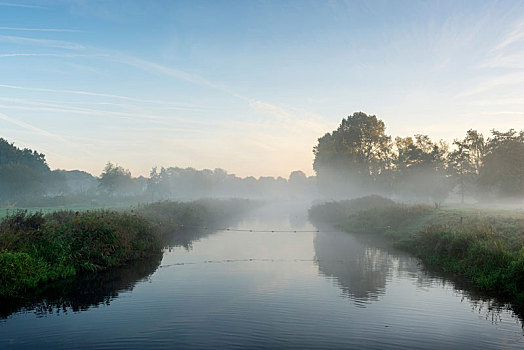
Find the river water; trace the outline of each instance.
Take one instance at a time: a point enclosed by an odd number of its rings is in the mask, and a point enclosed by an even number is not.
[[[212,230],[200,232],[198,240],[175,240],[166,248],[162,257],[111,271],[98,277],[55,286],[39,299],[20,305],[5,305],[1,306],[0,335],[0,348],[50,348],[145,349],[149,348],[184,349],[440,349],[524,349],[524,333],[519,319],[503,307],[497,307],[471,290],[465,290],[439,275],[426,271],[418,260],[369,237],[340,232],[328,227],[316,227],[307,220],[307,207],[282,204],[263,207],[247,215],[230,227],[237,230]]]

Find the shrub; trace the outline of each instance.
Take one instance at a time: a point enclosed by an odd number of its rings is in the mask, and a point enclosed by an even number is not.
[[[312,220],[323,221],[337,223],[360,211],[371,210],[375,210],[379,208],[388,207],[395,205],[395,202],[387,198],[376,195],[371,195],[363,197],[349,200],[328,202],[326,203],[315,205],[309,210],[309,215]]]
[[[4,251],[0,253],[0,295],[12,295],[26,289],[35,287],[42,277],[41,274],[42,266],[36,261],[29,254],[21,252],[12,252]]]
[[[97,271],[124,264],[129,261],[146,257],[160,252],[164,235],[183,226],[204,226],[214,221],[243,212],[250,207],[245,200],[218,201],[214,200],[204,200],[187,203],[173,202],[160,202],[141,207],[137,211],[124,212],[101,210],[79,212],[67,211],[58,211],[45,215],[41,212],[33,213],[18,211],[0,221],[0,296],[14,296],[43,282],[69,277],[83,271]]]
[[[161,241],[144,218],[132,214],[107,211],[97,211],[78,213],[67,211],[60,211],[45,216],[40,213],[32,214],[18,212],[4,219],[0,224],[1,269],[0,274],[0,295],[9,295],[36,286],[38,283],[76,275],[77,271],[90,270],[99,270],[114,266],[121,265],[127,261],[144,257],[160,250]]]

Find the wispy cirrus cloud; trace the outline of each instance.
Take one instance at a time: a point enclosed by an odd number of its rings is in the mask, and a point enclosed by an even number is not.
[[[314,129],[318,131],[322,129],[323,121],[323,117],[307,111],[294,108],[285,108],[274,104],[249,97],[235,91],[224,84],[211,81],[208,79],[197,74],[191,73],[172,67],[118,53],[105,51],[105,53],[97,56],[105,59],[109,59],[121,63],[146,71],[157,74],[161,74],[196,85],[208,88],[231,95],[233,97],[246,102],[256,112],[278,119],[281,123],[285,120],[301,129],[305,128]],[[150,102],[157,103],[160,101],[154,101],[138,99],[126,96],[75,90],[45,89],[39,88],[30,88],[18,86],[0,84],[0,88],[22,89],[36,91],[63,93],[94,96],[112,98],[138,102]],[[175,105],[173,109],[179,109]],[[299,125],[295,124],[300,121]]]
[[[42,136],[50,137],[59,141],[63,142],[67,142],[65,139],[58,135],[50,132],[46,130],[36,127],[32,125],[10,117],[2,113],[0,113],[0,119],[8,122],[30,131],[34,132]]]
[[[172,67],[170,67],[153,62],[130,56],[118,53],[112,56],[115,61],[129,65],[140,69],[146,71],[158,73],[172,77],[197,85],[228,93],[237,97],[245,98],[237,94],[225,86],[211,81],[197,74],[191,73]]]
[[[475,101],[471,103],[472,105],[485,106],[495,106],[520,105],[524,105],[524,98],[520,97],[516,97],[518,98],[499,98],[488,100],[481,100]]]
[[[122,55],[115,55],[119,62],[133,66],[143,70],[163,74],[194,84],[222,92],[230,95],[247,103],[255,112],[262,113],[277,119],[281,123],[285,122],[290,125],[293,124],[297,131],[306,128],[324,132],[325,120],[323,116],[305,110],[290,107],[286,108],[264,101],[249,97],[230,88],[224,84],[211,81],[208,79],[197,74],[190,73],[171,67],[133,57]]]
[[[514,28],[506,34],[498,44],[495,44],[493,48],[489,51],[489,55],[479,66],[479,68],[499,68],[520,69],[524,68],[523,59],[524,61],[524,21],[519,21],[510,27]]]
[[[33,38],[17,36],[0,35],[0,41],[12,43],[20,45],[33,45],[45,47],[64,49],[73,50],[82,50],[86,47],[77,43],[59,40]]]
[[[98,116],[118,118],[133,120],[137,121],[142,120],[147,120],[150,122],[154,122],[166,124],[171,124],[174,122],[192,125],[199,127],[207,126],[211,123],[209,121],[203,122],[189,118],[181,118],[173,116],[160,115],[148,113],[134,112],[110,111],[85,108],[73,108],[65,106],[49,104],[42,104],[36,103],[23,105],[18,100],[16,104],[0,104],[1,109],[33,111],[43,111],[60,113],[93,116]]]
[[[0,119],[9,123],[17,126],[34,134],[45,137],[50,138],[63,145],[66,144],[68,148],[73,148],[86,155],[94,156],[96,155],[84,147],[79,147],[76,143],[71,141],[60,135],[41,128],[37,127],[33,125],[13,118],[3,113],[0,113]],[[66,159],[66,161],[70,161],[73,159]]]
[[[40,9],[44,9],[47,7],[36,5],[26,4],[20,3],[2,2],[0,2],[0,6],[13,7],[27,8]]]
[[[331,126],[322,115],[318,114],[302,109],[290,107],[283,107],[259,100],[254,100],[250,101],[251,108],[256,112],[272,116],[281,126],[295,130],[300,130],[302,131],[307,130],[316,134],[323,133]]]
[[[505,90],[514,91],[516,87],[524,85],[524,62],[524,21],[519,21],[510,27],[511,28],[507,33],[499,42],[495,42],[490,50],[486,51],[486,55],[477,66],[484,78],[479,80],[475,85],[456,96],[458,98],[470,97],[482,94],[489,94],[496,91],[500,92]],[[496,105],[501,105],[501,99],[497,97]],[[488,100],[484,99],[481,103],[490,104]],[[473,103],[478,104],[478,101]]]
[[[45,92],[65,94],[81,95],[110,98],[131,101],[137,102],[154,103],[163,103],[160,101],[150,100],[121,95],[101,93],[90,91],[79,90],[59,89],[39,88],[5,84],[0,84],[0,88],[20,90],[28,91]]]
[[[278,107],[268,102],[264,102],[247,96],[234,90],[222,83],[212,81],[198,74],[189,72],[169,66],[131,56],[118,52],[90,47],[89,51],[102,52],[98,55],[85,55],[106,59],[137,68],[141,70],[156,74],[164,75],[193,84],[231,95],[233,97],[247,102],[250,107],[260,113],[265,113],[268,115],[281,118],[282,116],[287,115],[289,120],[298,118],[295,113],[284,112],[283,107]],[[1,39],[30,44],[39,44],[64,48],[79,49],[88,49],[84,46],[76,43],[55,40],[39,39],[0,35]],[[58,90],[48,89],[26,88],[35,91],[42,91],[62,93],[66,93],[123,99],[139,102],[146,102],[146,101],[123,96],[72,90]],[[38,56],[75,57],[74,55],[66,56],[61,56],[61,54],[13,53],[15,54],[0,54],[0,57],[31,56]],[[23,87],[3,85],[0,84],[0,87],[5,87],[22,89]],[[301,111],[302,118],[306,114],[312,114],[306,111]],[[266,108],[260,108],[263,103]]]
[[[46,32],[83,32],[85,31],[75,29],[59,28],[35,28],[15,27],[0,27],[0,30],[15,31],[25,31]]]
[[[148,110],[181,111],[208,111],[216,108],[207,106],[184,103],[178,103],[171,101],[153,100],[136,98],[136,97],[103,93],[91,91],[41,88],[12,85],[4,84],[0,84],[0,89],[2,88],[16,90],[42,92],[54,94],[66,94],[104,98],[106,101],[78,101],[72,104],[83,105],[97,105],[116,106],[130,109],[147,108]],[[64,106],[64,101],[47,101],[53,104]],[[113,100],[127,101],[131,103],[124,102],[124,103],[109,101],[106,99]],[[18,102],[23,103],[20,99]],[[145,106],[140,104],[147,104]]]
[[[513,25],[514,29],[509,32],[501,42],[492,49],[492,51],[496,51],[504,49],[507,47],[524,39],[524,21],[520,21]]]
[[[99,55],[77,54],[70,54],[48,53],[10,53],[8,54],[0,54],[0,58],[17,57],[60,57],[64,58],[85,57],[101,57],[104,55]]]
[[[490,58],[479,65],[479,68],[501,68],[520,69],[524,68],[524,51],[520,51],[522,52],[517,52],[509,54],[498,54]]]
[[[520,73],[515,73],[497,74],[490,76],[484,79],[478,83],[474,86],[462,92],[455,97],[462,98],[471,96],[486,92],[492,90],[496,88],[500,88],[506,86],[513,86],[518,85],[524,83],[524,72],[518,72]]]

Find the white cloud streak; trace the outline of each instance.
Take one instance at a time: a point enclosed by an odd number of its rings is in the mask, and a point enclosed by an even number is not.
[[[524,22],[518,22],[514,27],[515,29],[508,34],[504,40],[495,47],[494,47],[493,51],[498,51],[503,49],[511,45],[524,39]]]
[[[2,113],[0,113],[0,119],[1,119],[8,122],[30,131],[32,131],[42,136],[50,137],[57,140],[61,142],[67,142],[67,141],[58,135],[56,135],[48,131],[39,128],[32,125],[12,118]]]
[[[319,132],[325,132],[325,125],[323,117],[307,111],[294,108],[285,108],[263,101],[247,97],[242,94],[238,93],[222,84],[215,83],[199,75],[189,73],[176,69],[155,63],[127,56],[116,56],[120,62],[148,71],[153,71],[171,76],[178,79],[225,93],[248,103],[250,107],[259,113],[263,113],[279,120],[281,124],[293,125],[294,131],[307,129]]]
[[[18,3],[0,2],[0,6],[13,7],[27,8],[40,9],[45,9],[46,7],[35,5],[24,4]]]
[[[150,103],[156,104],[158,103],[162,104],[169,105],[176,107],[175,105],[167,103],[162,101],[142,99],[137,98],[133,97],[120,95],[101,93],[89,91],[76,90],[60,89],[37,88],[33,87],[29,87],[14,85],[4,84],[0,84],[0,88],[29,91],[45,92],[54,93],[64,94],[83,95],[88,96],[108,98],[117,99],[135,102]]]
[[[46,32],[85,32],[81,30],[72,29],[52,28],[31,28],[11,27],[0,27],[0,30],[15,31],[25,31]]]
[[[504,86],[518,85],[524,83],[524,73],[512,73],[501,75],[497,75],[487,78],[476,86],[457,95],[456,97],[459,98],[467,97],[478,94]]]
[[[75,43],[61,40],[43,39],[15,36],[4,35],[0,35],[0,41],[12,43],[20,45],[33,45],[54,48],[73,50],[84,50],[85,46]]]
[[[199,75],[186,72],[175,68],[169,67],[152,62],[129,56],[117,54],[117,55],[113,57],[116,62],[124,63],[146,71],[160,73],[197,85],[228,93],[236,97],[246,99],[246,98],[236,94],[225,86],[212,82]]]
[[[114,111],[108,111],[91,109],[81,108],[71,108],[60,106],[50,106],[40,105],[30,106],[10,105],[0,104],[0,108],[15,110],[38,111],[44,111],[74,114],[96,116],[115,117],[133,120],[146,120],[170,124],[174,122],[203,126],[211,124],[209,123],[187,118],[187,119],[170,116],[163,116],[145,113],[134,113]]]
[[[54,57],[65,58],[86,57],[101,57],[104,55],[98,55],[76,54],[67,54],[45,53],[11,53],[9,54],[0,54],[0,58],[19,57]]]

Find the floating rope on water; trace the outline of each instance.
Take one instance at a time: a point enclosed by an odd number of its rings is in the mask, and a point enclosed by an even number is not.
[[[205,260],[202,262],[180,262],[169,264],[159,266],[159,268],[175,267],[179,266],[190,265],[203,264],[201,263],[208,264],[233,263],[238,262],[315,262],[317,263],[321,261],[318,259],[289,259],[267,258],[258,259],[256,258],[250,258],[248,259],[233,259],[211,260]],[[347,263],[347,261],[341,260],[332,260],[341,263]]]
[[[179,225],[179,228],[184,229],[199,229],[217,231],[224,231],[241,232],[245,232],[268,233],[319,233],[321,230],[280,230],[258,229],[246,229],[224,228],[212,228],[205,226],[191,226]],[[322,232],[327,232],[326,230]]]
[[[219,231],[224,231],[245,232],[254,232],[273,233],[317,233],[321,231],[319,230],[267,230],[247,229],[236,229],[226,228],[224,229],[216,229]]]

